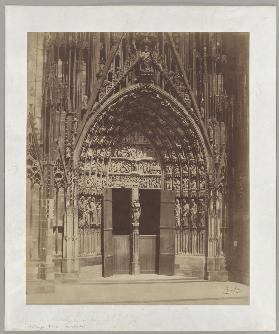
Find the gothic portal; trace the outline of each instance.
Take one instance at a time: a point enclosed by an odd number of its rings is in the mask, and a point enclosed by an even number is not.
[[[248,207],[239,203],[248,203],[248,194],[239,189],[248,179],[246,150],[248,134],[247,126],[246,69],[235,70],[240,62],[247,63],[247,52],[236,54],[235,43],[245,43],[247,35],[207,33],[29,33],[29,51],[30,63],[28,68],[29,102],[27,166],[27,253],[29,276],[47,280],[69,274],[78,278],[85,268],[91,268],[96,276],[149,273],[167,275],[180,275],[198,279],[247,281],[248,222],[241,222]],[[31,55],[33,49],[37,50],[37,68],[33,70]],[[240,219],[233,214],[236,210],[243,213]],[[242,247],[235,248],[239,241]]]

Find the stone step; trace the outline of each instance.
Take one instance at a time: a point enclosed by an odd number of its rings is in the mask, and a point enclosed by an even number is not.
[[[65,283],[78,283],[79,279],[79,273],[55,273],[55,280],[56,282]]]
[[[97,277],[102,277],[102,265],[92,265],[94,266],[89,266],[81,267],[80,270],[80,278],[83,279],[91,279]]]
[[[177,269],[175,272],[175,273],[179,273],[188,274],[192,275],[192,271],[193,270],[189,269],[179,268],[181,269]]]
[[[148,279],[149,278],[144,279],[135,277],[131,279],[121,278],[119,278],[115,279],[114,276],[110,277],[104,278],[103,277],[99,279],[97,278],[94,279],[80,280],[80,284],[86,285],[97,284],[133,284],[160,283],[183,282],[196,281],[201,280],[200,278],[196,277],[188,277],[181,275],[176,275],[175,277],[171,278],[161,278],[158,274],[158,276],[155,280],[154,278]]]

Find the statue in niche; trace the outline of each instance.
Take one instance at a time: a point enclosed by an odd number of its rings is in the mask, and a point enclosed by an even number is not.
[[[73,125],[72,127],[74,136],[73,134],[73,142],[74,144],[76,134],[77,132],[78,124],[78,120],[76,114],[75,114],[73,118]]]
[[[191,190],[196,190],[197,188],[197,184],[195,179],[192,179],[191,182]]]
[[[204,179],[203,178],[200,182],[200,189],[203,190],[206,188],[206,184]]]
[[[91,147],[89,148],[88,148],[87,152],[87,156],[90,160],[91,159],[94,153],[93,149]]]
[[[137,159],[137,151],[135,147],[130,147],[130,157],[135,159],[136,157]]]
[[[191,206],[190,210],[191,214],[191,224],[193,228],[196,228],[197,224],[197,220],[198,208],[195,200],[193,198],[191,201]]]
[[[93,225],[93,224],[96,225],[97,223],[97,208],[96,204],[95,199],[93,196],[89,202],[89,208],[90,224]]]
[[[173,171],[175,176],[179,176],[180,175],[180,171],[178,165],[174,165]]]
[[[146,157],[145,150],[139,149],[137,151],[136,149],[136,154],[135,158],[141,159]]]
[[[87,152],[85,147],[82,147],[80,155],[81,160],[84,160],[86,158]]]
[[[146,161],[142,161],[141,163],[142,169],[143,174],[148,174],[149,172],[149,166],[147,162]]]
[[[140,54],[141,62],[140,66],[140,70],[144,72],[148,72],[152,70],[152,64],[151,53],[149,49],[148,45],[145,45],[145,49]]]
[[[138,172],[141,174],[145,174],[146,172],[146,166],[144,162],[140,162],[138,166]]]
[[[130,165],[129,163],[130,169],[130,173],[131,171],[135,172],[139,172],[139,164],[138,166],[137,162],[133,161]]]
[[[177,157],[174,151],[173,153],[172,151],[171,156],[172,159],[175,163],[177,161]]]
[[[198,227],[204,228],[206,225],[206,208],[205,201],[204,199],[200,199],[199,202],[199,225]]]
[[[171,190],[172,188],[172,180],[171,179],[167,179],[166,182],[166,190]]]
[[[85,203],[84,214],[84,227],[88,227],[90,224],[90,209],[89,200],[85,200],[84,205]]]
[[[168,161],[169,161],[169,157],[170,158],[168,153],[166,152],[165,151],[164,155],[163,155],[165,160]]]
[[[175,203],[175,213],[176,223],[177,227],[180,227],[181,225],[181,209],[180,202],[178,198],[176,198]]]
[[[173,186],[175,190],[180,190],[180,179],[176,178],[174,178],[173,182]]]
[[[153,188],[157,188],[158,187],[158,183],[156,177],[155,179],[154,177],[150,179],[151,187]]]
[[[189,225],[189,219],[190,207],[186,199],[183,199],[182,202],[182,222],[184,227],[188,227]]]
[[[160,165],[156,162],[152,162],[151,164],[153,173],[156,174],[160,175],[161,174],[161,170]]]
[[[191,150],[188,154],[188,160],[189,160],[192,161],[190,160],[194,161],[194,156],[192,151]]]
[[[172,174],[172,166],[170,165],[166,165],[166,173],[168,174]]]
[[[188,174],[188,165],[185,163],[184,163],[182,168],[183,174]]]
[[[118,148],[115,148],[112,155],[115,157],[118,157]]]
[[[204,166],[204,161],[203,156],[201,152],[199,152],[197,156],[197,159],[200,166]]]
[[[211,122],[208,123],[208,128],[209,140],[212,145],[214,138],[214,133],[213,126]]]
[[[149,174],[156,174],[156,172],[154,162],[150,162],[152,163],[148,163],[149,170]]]
[[[194,163],[192,162],[191,161],[190,167],[190,171],[192,176],[196,176],[196,167]]]
[[[183,191],[188,191],[189,186],[189,182],[187,178],[184,177],[182,180],[182,183]]]
[[[80,228],[84,227],[85,221],[85,216],[84,218],[85,211],[84,213],[85,207],[85,200],[84,196],[82,196],[79,201],[78,216],[78,227]]]
[[[201,176],[205,175],[205,169],[204,165],[200,165],[199,168],[199,175],[203,175]]]
[[[98,203],[97,204],[97,220],[96,225],[99,226],[101,225],[102,209],[102,203],[100,202]]]
[[[82,110],[87,110],[88,104],[88,96],[87,95],[83,95],[82,98]]]
[[[71,157],[71,147],[70,146],[66,146],[66,155],[65,153],[66,157],[66,160],[69,160]]]

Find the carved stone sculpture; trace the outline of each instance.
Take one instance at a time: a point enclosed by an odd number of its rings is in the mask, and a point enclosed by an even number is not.
[[[139,219],[141,214],[141,210],[140,203],[138,200],[134,200],[132,204],[132,223],[134,227],[140,226],[139,225]]]

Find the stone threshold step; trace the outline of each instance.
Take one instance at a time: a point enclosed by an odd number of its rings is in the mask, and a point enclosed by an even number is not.
[[[92,280],[94,279],[88,280],[81,280],[78,282],[82,285],[107,284],[113,285],[114,284],[149,284],[170,283],[175,283],[196,282],[203,282],[206,280],[195,277],[179,277],[181,278],[171,279],[173,280],[169,279],[163,280],[161,279],[155,280],[108,280],[104,279],[100,280]]]

